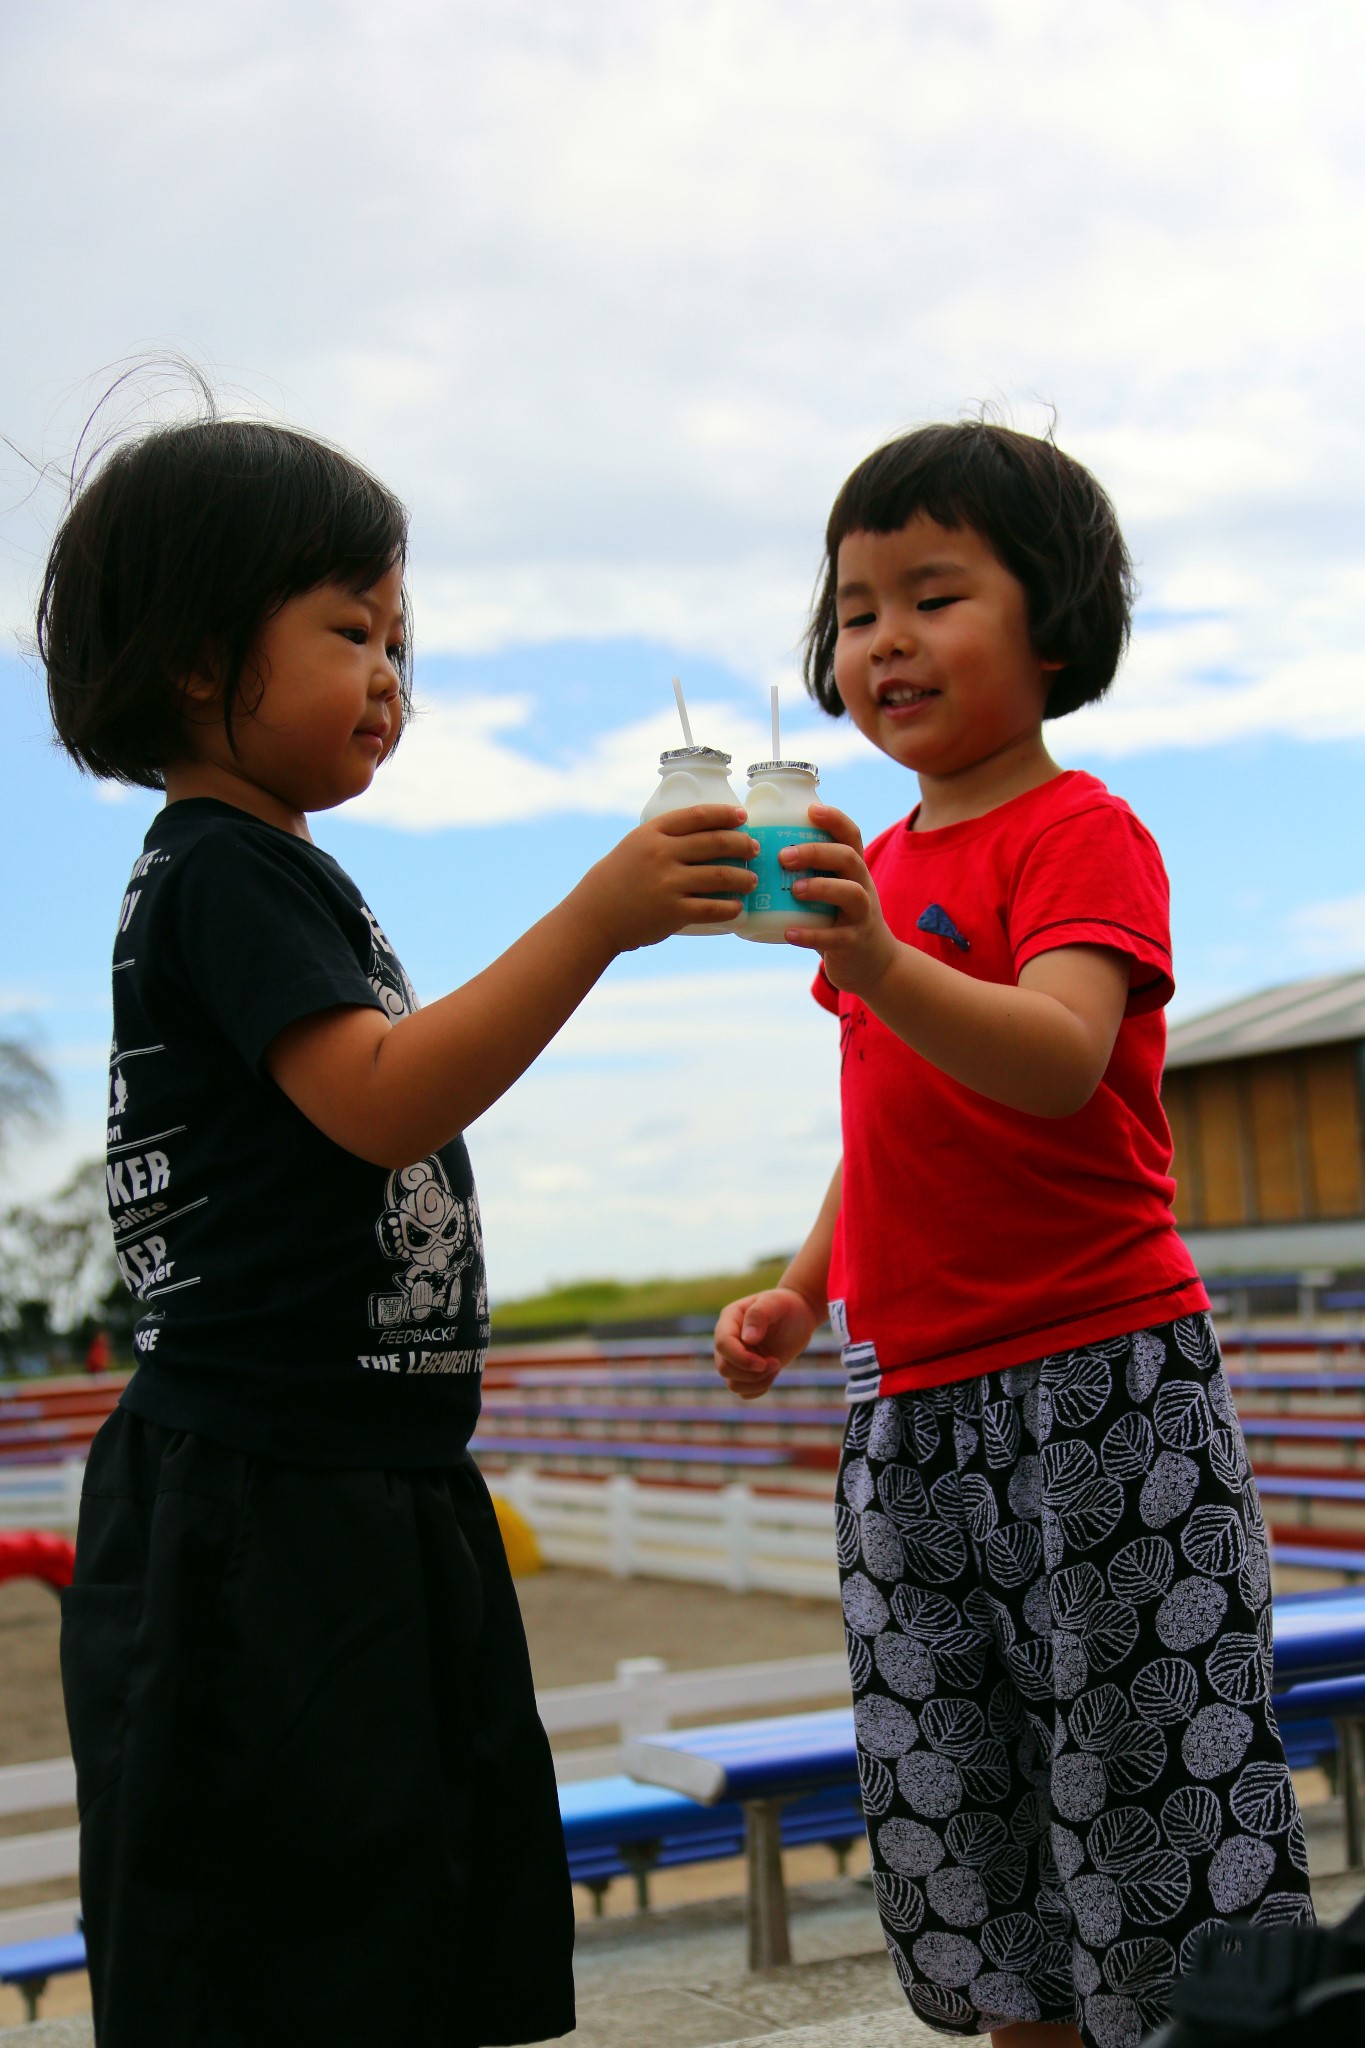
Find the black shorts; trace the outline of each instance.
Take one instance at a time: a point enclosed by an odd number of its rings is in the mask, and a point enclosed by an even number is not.
[[[417,1471],[308,1469],[280,1465],[116,1411],[94,1442],[83,1488],[74,1585],[63,1595],[61,1663],[81,1814],[81,1891],[99,2048],[273,2048],[306,2040],[344,2048],[401,2040],[406,2048],[453,2048],[544,2040],[573,2027],[572,1905],[550,1750],[538,1718],[521,1620],[490,1500],[473,1462]]]
[[[856,1408],[847,1428],[835,1513],[861,1772],[878,1902],[890,1954],[915,2012],[935,2028],[966,2034],[1035,2020],[1077,2023],[1091,2048],[1133,2048],[1166,2014],[1171,1984],[1203,1928],[1234,1915],[1265,1923],[1312,1918],[1303,1830],[1271,1703],[1270,1581],[1264,1523],[1209,1316],[1198,1315],[1025,1365]]]

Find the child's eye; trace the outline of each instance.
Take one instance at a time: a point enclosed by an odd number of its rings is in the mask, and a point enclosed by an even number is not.
[[[956,596],[938,596],[921,600],[916,608],[921,611],[935,611],[960,601]]]
[[[395,667],[400,667],[404,659],[405,649],[404,643],[394,643],[386,649],[386,656]]]
[[[338,629],[341,635],[356,645],[364,645],[367,641],[369,636],[367,628],[359,627],[343,627]]]
[[[875,615],[869,612],[850,617],[844,620],[839,630],[849,630],[856,627],[868,626],[874,622]]]

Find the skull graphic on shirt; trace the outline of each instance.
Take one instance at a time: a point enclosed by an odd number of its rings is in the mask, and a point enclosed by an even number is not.
[[[430,1157],[391,1172],[386,1183],[386,1206],[375,1227],[383,1255],[400,1266],[394,1277],[401,1294],[371,1298],[371,1323],[390,1325],[399,1321],[419,1322],[456,1314],[462,1292],[461,1271],[474,1254],[468,1207],[454,1192],[440,1160]]]

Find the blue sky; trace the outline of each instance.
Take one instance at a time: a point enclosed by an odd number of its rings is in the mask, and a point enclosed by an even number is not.
[[[82,419],[129,355],[183,349],[206,366],[230,406],[290,419],[354,448],[410,502],[421,716],[369,797],[317,831],[360,880],[424,994],[441,993],[525,928],[632,820],[675,733],[668,677],[683,676],[701,734],[753,759],[774,680],[833,797],[873,832],[910,805],[905,778],[801,703],[794,656],[830,499],[854,461],[896,430],[988,402],[1025,429],[1047,420],[1114,494],[1144,585],[1136,641],[1111,701],[1053,729],[1060,759],[1103,775],[1156,831],[1172,875],[1180,1011],[1365,959],[1365,400],[1360,382],[1365,159],[1357,102],[1365,26],[1331,0],[1284,12],[1258,0],[1125,0],[1083,13],[1059,0],[849,0],[836,14],[807,0],[467,0],[241,6],[209,17],[158,0],[76,1],[7,18],[7,52],[25,83],[0,136],[3,274],[25,280],[24,311],[0,336],[0,498],[0,698],[9,713],[0,770],[0,836],[8,871],[0,1013],[35,1029],[63,1080],[63,1125],[4,1166],[3,1192],[35,1196],[98,1145],[111,920],[152,799],[109,800],[52,754],[24,644],[40,562]],[[803,996],[804,962],[729,940],[676,942],[621,962],[533,1073],[473,1131],[496,1294],[582,1273],[693,1271],[796,1242],[838,1147],[830,1029]],[[124,404],[126,426],[185,408],[184,381],[144,374]]]

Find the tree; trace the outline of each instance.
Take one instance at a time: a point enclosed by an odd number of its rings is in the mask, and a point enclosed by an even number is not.
[[[102,1320],[112,1302],[119,1305],[126,1296],[116,1264],[106,1200],[104,1163],[98,1159],[85,1162],[59,1191],[38,1205],[20,1205],[0,1216],[0,1322],[15,1326],[23,1302],[47,1303],[52,1326],[63,1331],[100,1312]]]
[[[39,1128],[51,1118],[57,1104],[57,1088],[50,1071],[31,1044],[14,1035],[0,1035],[0,1154],[18,1130]]]

